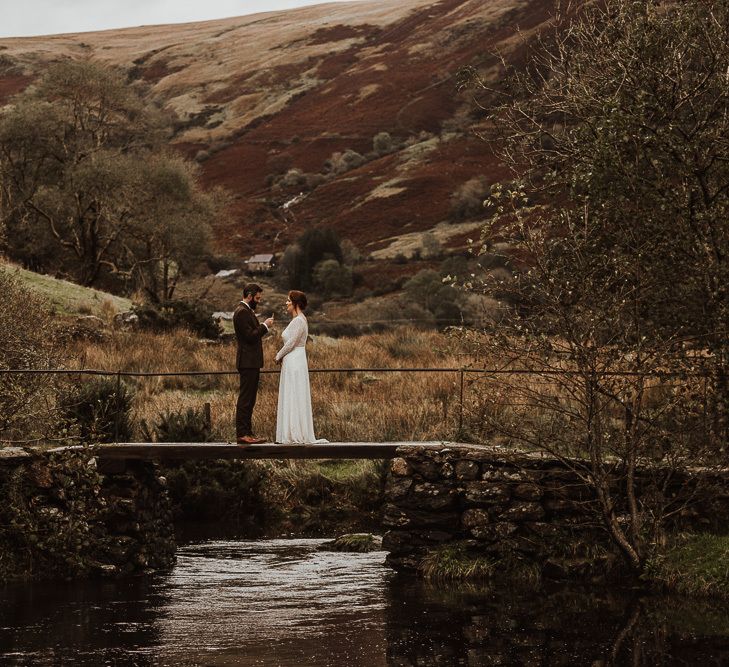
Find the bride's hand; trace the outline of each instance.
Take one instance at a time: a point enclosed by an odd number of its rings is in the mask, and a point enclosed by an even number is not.
[[[276,359],[275,362],[276,365],[281,365],[282,363],[282,359]]]

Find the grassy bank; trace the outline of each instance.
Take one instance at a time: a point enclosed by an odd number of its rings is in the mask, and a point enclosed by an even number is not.
[[[729,599],[729,535],[696,534],[681,534],[674,537],[669,544],[652,558],[647,567],[644,578],[649,584],[667,591],[686,595],[715,597]]]
[[[0,260],[0,269],[4,270],[11,274],[17,275],[24,285],[45,298],[55,313],[66,316],[93,315],[106,319],[118,312],[130,310],[132,304],[131,300],[98,290],[81,286],[72,282],[33,272],[7,262]]]

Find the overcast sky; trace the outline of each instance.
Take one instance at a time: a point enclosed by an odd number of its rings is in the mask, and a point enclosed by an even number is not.
[[[274,11],[321,3],[329,0],[0,0],[0,37],[44,35],[73,32],[82,32],[143,25],[177,23],[223,18],[268,11]]]

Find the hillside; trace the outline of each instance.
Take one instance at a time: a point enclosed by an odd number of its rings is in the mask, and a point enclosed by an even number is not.
[[[64,280],[26,270],[0,259],[0,270],[4,271],[17,276],[23,285],[44,297],[54,312],[63,315],[75,316],[80,315],[87,315],[106,316],[110,313],[128,311],[132,304],[130,300],[98,290],[86,287]]]
[[[44,64],[60,57],[88,58],[89,56],[124,67],[131,79],[149,83],[149,92],[181,118],[172,143],[185,154],[201,163],[206,185],[224,185],[234,194],[230,222],[219,225],[216,231],[218,254],[246,256],[254,252],[280,252],[306,225],[334,226],[341,238],[349,238],[365,256],[381,261],[383,271],[398,252],[408,255],[419,246],[421,233],[431,229],[447,250],[459,250],[479,226],[479,214],[453,214],[450,196],[474,176],[487,185],[504,177],[504,170],[484,142],[472,134],[480,118],[468,96],[457,91],[456,76],[460,67],[474,64],[488,79],[501,76],[493,51],[518,59],[523,39],[546,21],[547,5],[543,0],[366,0],[192,24],[147,27],[39,38],[0,39],[0,105],[22,90],[42,71]],[[367,271],[379,274],[378,262]]]

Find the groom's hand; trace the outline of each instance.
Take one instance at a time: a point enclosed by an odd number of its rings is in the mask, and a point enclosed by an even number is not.
[[[264,322],[265,326],[270,329],[272,326],[274,321],[272,317],[268,317]]]

